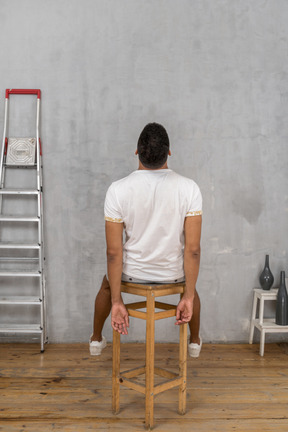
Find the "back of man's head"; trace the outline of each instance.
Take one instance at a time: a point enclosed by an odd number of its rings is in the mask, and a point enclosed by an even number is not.
[[[168,155],[169,149],[169,138],[167,133],[165,129],[162,125],[155,123],[148,123],[144,128],[140,135],[137,147],[139,159],[145,168],[153,169],[157,169],[162,167],[166,163]]]

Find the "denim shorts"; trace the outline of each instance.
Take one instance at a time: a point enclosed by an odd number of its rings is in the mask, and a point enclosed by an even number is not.
[[[184,282],[185,280],[185,276],[178,278],[178,279],[160,282],[150,281],[138,279],[127,275],[123,273],[122,274],[121,280],[124,282],[128,282],[142,284],[168,284]]]

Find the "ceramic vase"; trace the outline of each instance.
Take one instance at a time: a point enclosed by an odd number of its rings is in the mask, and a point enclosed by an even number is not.
[[[285,272],[281,270],[280,284],[277,295],[276,308],[276,324],[284,326],[288,325],[288,299],[286,287],[285,282]]]
[[[269,266],[269,255],[266,255],[265,261],[265,265],[263,270],[259,278],[259,281],[262,289],[265,290],[270,290],[274,282],[274,278]]]

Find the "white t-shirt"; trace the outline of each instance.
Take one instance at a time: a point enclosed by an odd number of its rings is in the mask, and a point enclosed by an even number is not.
[[[159,170],[136,170],[126,177],[111,184],[107,192],[105,202],[105,220],[117,223],[124,223],[125,237],[123,248],[123,273],[132,277],[143,280],[159,282],[169,281],[183,277],[184,273],[183,253],[184,249],[184,221],[186,217],[200,215],[202,214],[202,197],[198,185],[192,180],[182,176],[169,169],[161,169]]]

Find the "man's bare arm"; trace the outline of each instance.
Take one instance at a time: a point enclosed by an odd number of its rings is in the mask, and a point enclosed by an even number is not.
[[[123,223],[118,223],[106,221],[105,228],[106,234],[107,256],[107,270],[111,293],[111,300],[112,304],[111,315],[111,322],[113,329],[122,334],[127,334],[127,327],[129,327],[129,320],[128,313],[121,296],[121,279],[123,263],[123,241],[122,237],[123,233]]]
[[[201,236],[202,216],[200,215],[198,216],[192,216],[186,217],[184,225],[185,244],[184,247],[184,269],[186,284],[186,289],[185,296],[188,298],[194,298],[196,284],[199,272],[200,260],[200,254],[201,250],[200,243]]]
[[[121,300],[121,295],[120,290],[122,270],[123,260],[123,242],[122,238],[123,232],[123,223],[119,223],[111,222],[106,221],[105,225],[107,253],[107,265],[108,277],[110,285],[111,291],[111,297],[112,303],[116,301],[116,302]]]
[[[200,245],[201,234],[202,216],[194,216],[186,217],[184,225],[185,244],[184,247],[184,269],[186,284],[186,289],[184,294],[177,307],[176,316],[176,324],[182,324],[190,321],[192,317],[193,307],[193,303],[195,292],[196,284],[198,276],[200,263],[200,254],[201,250]]]

